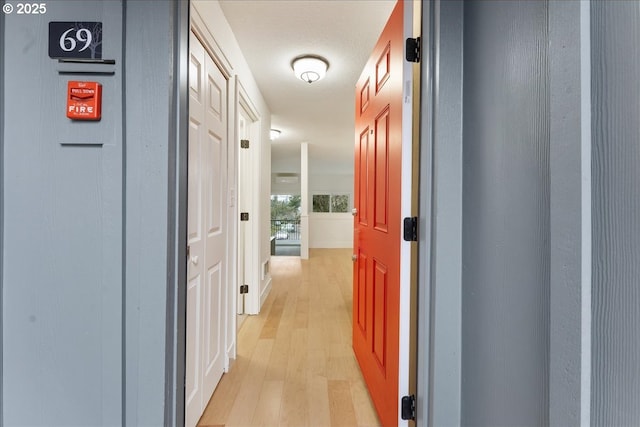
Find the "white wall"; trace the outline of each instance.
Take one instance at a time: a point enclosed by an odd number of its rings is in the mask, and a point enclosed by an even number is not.
[[[309,213],[309,248],[349,248],[353,247],[353,216],[349,213]]]
[[[328,174],[316,173],[310,175],[309,180],[310,209],[309,220],[309,248],[351,248],[353,245],[353,217],[350,213],[315,213],[311,212],[312,206],[312,198],[314,194],[349,194],[350,198],[350,208],[353,207],[353,192],[354,174]]]
[[[314,213],[309,211],[309,248],[351,248],[353,244],[353,218],[351,213]],[[354,177],[353,173],[311,173],[309,177],[309,202],[311,211],[311,199],[314,194],[349,194],[351,207],[353,207],[353,187]],[[275,167],[282,171],[293,172],[299,171],[299,167],[292,163],[290,168],[275,159],[272,165],[274,169],[271,179],[271,194],[288,194],[297,195],[301,194],[300,183],[291,184],[283,183],[276,183],[275,178],[276,174]]]
[[[322,171],[311,171],[309,179],[309,190],[310,194],[325,193],[323,194],[332,193],[337,193],[353,195],[354,181],[354,177],[353,173],[335,174],[322,173]],[[353,200],[351,200],[351,204],[353,205]]]
[[[297,183],[278,183],[276,180],[276,173],[271,173],[271,195],[301,195],[301,184],[299,178]]]

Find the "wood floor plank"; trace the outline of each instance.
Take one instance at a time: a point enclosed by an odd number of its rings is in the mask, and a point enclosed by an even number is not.
[[[280,293],[275,299],[264,324],[259,338],[275,338],[276,336],[287,297],[287,293]]]
[[[232,369],[228,374],[224,374],[208,404],[200,420],[198,425],[202,427],[214,425],[224,425],[228,417],[230,411],[242,386],[244,377],[250,365],[250,360],[245,357],[239,356],[234,364]]]
[[[239,427],[250,426],[262,388],[269,358],[273,344],[273,339],[260,339],[251,358],[251,362],[244,379],[240,390],[229,413],[226,423],[227,426],[237,426]]]
[[[331,427],[340,427],[357,426],[357,421],[351,395],[350,383],[348,381],[338,380],[328,380],[328,388],[330,411]]]
[[[283,400],[281,406],[280,426],[302,427],[309,425],[309,408],[307,398],[307,333],[306,329],[297,328],[293,330],[292,334],[285,381],[284,385]]]
[[[290,352],[291,338],[290,334],[279,334],[275,339],[274,345],[269,362],[268,369],[265,378],[267,380],[284,380],[286,376],[289,352]]]
[[[278,425],[284,427],[305,427],[309,425],[309,417],[308,404],[306,395],[307,389],[307,383],[306,378],[296,378],[295,380],[285,381],[281,405],[280,421]]]
[[[307,383],[307,394],[309,413],[309,427],[325,427],[331,425],[331,419],[329,406],[329,400],[328,383],[325,377],[318,375],[309,375]]]
[[[351,394],[355,412],[358,427],[377,427],[381,425],[377,417],[374,406],[363,380],[358,381],[351,381],[350,386]]]
[[[284,385],[284,381],[264,381],[253,417],[251,425],[269,427],[278,425],[280,416],[280,410]]]
[[[247,317],[238,334],[238,357],[229,373],[224,375],[206,409],[199,426],[249,427],[253,426],[376,427],[379,423],[351,347],[352,264],[349,249],[312,249],[309,260],[301,260],[296,257],[275,257],[271,258],[272,290],[264,304],[260,315]]]

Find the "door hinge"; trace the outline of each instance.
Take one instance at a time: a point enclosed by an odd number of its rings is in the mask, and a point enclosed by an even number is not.
[[[401,416],[402,420],[414,420],[415,422],[416,416],[416,402],[415,395],[408,396],[403,396],[401,400]]]
[[[418,241],[418,217],[405,217],[404,220],[404,237],[403,235],[405,241]]]
[[[420,36],[416,38],[406,38],[406,60],[410,62],[420,62],[421,52],[421,41]]]
[[[247,212],[241,212],[240,215],[240,221],[249,221],[249,213]]]
[[[240,144],[241,148],[246,149],[248,149],[250,144],[249,140],[245,139],[241,139]]]
[[[249,289],[248,285],[241,285],[240,288],[240,294],[247,294],[248,292],[248,287]]]

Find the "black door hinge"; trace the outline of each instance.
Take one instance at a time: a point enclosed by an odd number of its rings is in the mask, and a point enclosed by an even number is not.
[[[405,217],[404,220],[404,234],[403,236],[405,241],[418,241],[418,217]]]
[[[421,52],[421,41],[420,36],[416,38],[406,38],[406,60],[409,62],[420,62]]]
[[[243,139],[241,139],[240,144],[241,148],[246,149],[248,149],[250,144],[249,140]]]
[[[248,292],[248,285],[241,285],[240,288],[240,294],[247,294]]]
[[[408,396],[403,396],[401,400],[401,416],[402,420],[414,420],[415,422],[416,416],[416,402],[415,395]]]
[[[240,215],[240,221],[249,221],[249,213],[247,212],[241,212]]]

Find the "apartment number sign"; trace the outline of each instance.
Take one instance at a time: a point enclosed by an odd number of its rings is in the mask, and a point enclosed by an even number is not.
[[[102,59],[102,22],[49,22],[49,57],[56,59],[60,58],[75,59]]]

